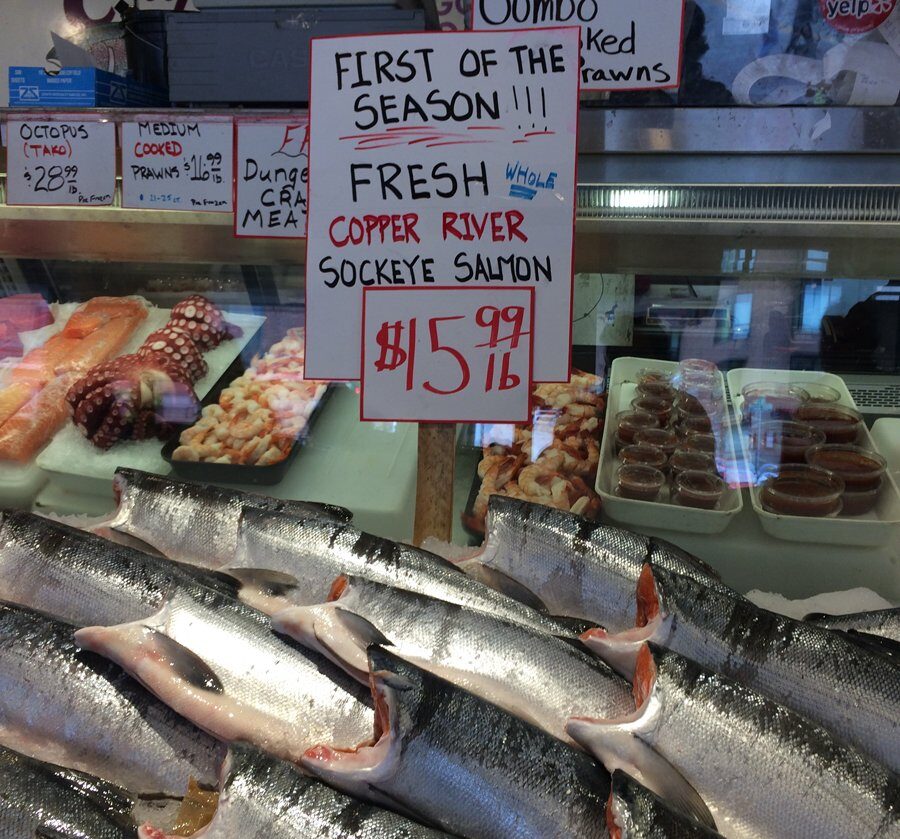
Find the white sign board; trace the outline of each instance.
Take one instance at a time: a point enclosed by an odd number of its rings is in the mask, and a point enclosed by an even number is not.
[[[582,34],[581,90],[589,91],[638,90],[678,88],[681,73],[682,39],[685,0],[546,0],[473,0],[473,28],[486,30],[515,29],[532,26],[580,25]]]
[[[8,120],[7,203],[11,205],[60,205],[91,206],[112,205],[115,193],[116,160],[115,149],[115,124],[109,121],[92,120],[88,121],[56,119],[50,117],[42,119]]]
[[[525,287],[536,290],[535,379],[545,381],[568,381],[570,369],[572,266],[575,202],[575,153],[578,111],[578,29],[570,27],[520,32],[413,34],[314,39],[312,43],[312,90],[310,122],[310,170],[307,269],[307,376],[319,379],[357,379],[360,374],[359,342],[363,288],[448,286],[470,288]]]
[[[154,116],[122,123],[122,164],[123,206],[129,208],[171,210],[233,212],[233,125],[231,121],[213,120],[170,119]]]
[[[238,122],[236,134],[235,199],[235,235],[239,237],[284,238],[302,238],[306,236],[308,169],[308,119],[289,121]]]
[[[382,287],[363,290],[363,326],[361,420],[365,421],[494,422],[524,423],[530,420],[534,288],[498,288]]]

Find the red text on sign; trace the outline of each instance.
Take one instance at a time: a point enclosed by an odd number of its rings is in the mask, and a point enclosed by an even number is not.
[[[183,147],[178,141],[168,141],[163,143],[143,142],[136,142],[134,149],[135,158],[154,157],[180,157],[183,152]]]
[[[389,214],[365,215],[361,217],[352,217],[338,216],[332,222],[329,228],[329,234],[332,244],[340,248],[350,244],[354,245],[380,243],[419,243],[420,239],[416,229],[419,217],[415,212],[404,214]]]
[[[525,217],[518,209],[477,214],[469,212],[444,212],[442,220],[442,238],[446,241],[449,237],[465,241],[481,240],[487,238],[495,242],[511,241],[517,239],[526,243],[529,237],[520,229]]]
[[[50,145],[44,144],[26,144],[26,156],[30,158],[57,157],[69,157],[69,149],[67,145],[61,144],[54,144]]]

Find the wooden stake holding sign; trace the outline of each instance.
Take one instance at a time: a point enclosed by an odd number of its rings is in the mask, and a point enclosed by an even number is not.
[[[366,36],[313,40],[311,65],[310,156],[306,376],[321,379],[362,379],[361,420],[420,422],[415,541],[431,535],[448,540],[452,521],[453,468],[456,422],[528,422],[532,380],[566,381],[569,377],[578,99],[579,29],[572,27],[543,30]]]

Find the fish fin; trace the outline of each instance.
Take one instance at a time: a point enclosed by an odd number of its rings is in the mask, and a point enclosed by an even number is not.
[[[269,569],[257,568],[226,568],[222,573],[237,580],[244,586],[250,586],[257,590],[263,595],[275,597],[283,597],[298,588],[300,584],[298,579],[290,574]]]
[[[598,758],[609,771],[623,770],[659,796],[675,810],[712,829],[716,829],[715,821],[708,807],[696,790],[679,771],[653,748],[632,732],[612,723],[573,718],[566,725],[566,732]]]
[[[374,625],[364,618],[333,603],[314,606],[287,608],[271,618],[273,631],[287,635],[307,647],[319,652],[363,684],[369,684],[369,672],[367,650],[371,644],[392,644]]]
[[[522,584],[502,571],[474,560],[467,560],[456,565],[469,576],[510,597],[532,608],[545,614],[549,613],[546,606],[539,596]]]
[[[139,679],[141,675],[128,665],[136,643],[128,636],[135,630],[141,633],[139,648],[145,657],[153,656],[157,662],[165,661],[173,673],[192,686],[220,695],[224,693],[224,686],[212,669],[196,654],[168,636],[149,626],[139,623],[108,627],[96,626],[77,630],[73,636],[79,646],[114,660]]]

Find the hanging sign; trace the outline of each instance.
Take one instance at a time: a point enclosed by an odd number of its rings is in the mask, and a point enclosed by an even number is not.
[[[238,122],[236,132],[235,173],[235,235],[239,237],[283,238],[301,238],[306,237],[308,168],[308,119],[288,121]]]
[[[115,150],[115,124],[106,120],[83,120],[48,117],[39,119],[9,119],[7,129],[8,148],[7,203],[11,205],[56,205],[91,206],[112,205],[115,193],[116,161]]]
[[[678,88],[681,73],[684,0],[615,0],[611,3],[598,0],[473,0],[473,28],[491,30],[520,28],[530,26],[581,25],[581,89],[588,91],[638,90]]]
[[[231,120],[171,119],[156,116],[122,123],[122,175],[124,207],[144,209],[233,212],[233,126]]]
[[[380,288],[365,288],[363,295],[362,381],[361,419],[365,421],[489,422],[522,423],[530,420],[533,335],[532,324],[535,288]]]
[[[535,290],[535,379],[568,381],[570,363],[572,252],[574,233],[576,136],[578,109],[578,31],[575,27],[515,32],[412,34],[313,39],[311,77],[309,224],[306,283],[307,315],[306,374],[315,379],[357,379],[360,375],[359,341],[364,288],[449,286],[468,288],[525,287]]]

